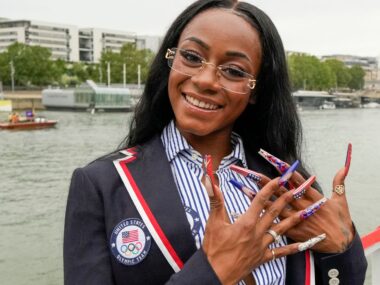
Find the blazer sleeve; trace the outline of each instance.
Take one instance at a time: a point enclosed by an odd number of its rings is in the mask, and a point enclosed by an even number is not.
[[[185,264],[181,271],[177,273],[172,275],[166,285],[174,285],[178,284],[185,285],[191,285],[195,284],[200,285],[222,285],[218,278],[213,269],[208,261],[207,257],[201,248],[195,252]]]
[[[365,277],[367,266],[367,262],[359,234],[355,231],[355,236],[349,248],[345,252],[337,254],[326,254],[314,252],[316,277],[316,284],[341,284],[360,285],[364,284]]]
[[[70,187],[67,204],[64,233],[64,285],[83,285],[87,284],[98,285],[113,285],[114,281],[112,275],[110,256],[108,251],[103,209],[104,209],[101,195],[82,169],[76,169],[73,174]]]

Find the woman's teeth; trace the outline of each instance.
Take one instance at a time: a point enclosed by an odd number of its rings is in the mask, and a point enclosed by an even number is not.
[[[200,101],[197,99],[187,95],[185,95],[186,100],[193,105],[200,108],[210,110],[214,110],[218,108],[218,106],[213,104],[208,103],[201,101]]]

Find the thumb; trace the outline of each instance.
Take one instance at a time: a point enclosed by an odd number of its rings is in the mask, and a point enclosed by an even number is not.
[[[333,181],[333,188],[334,190],[337,185],[344,185],[346,168],[342,167],[344,168],[341,168],[335,175]]]
[[[345,181],[346,169],[345,167],[342,167],[336,174],[333,180],[333,192],[331,198],[333,200],[338,201],[340,205],[341,205],[348,210],[348,203],[346,197],[346,193],[344,181]]]
[[[219,212],[219,211],[224,209],[224,199],[220,189],[217,185],[213,183],[212,179],[208,176],[210,175],[205,175],[205,186],[210,202],[210,216],[215,212]]]

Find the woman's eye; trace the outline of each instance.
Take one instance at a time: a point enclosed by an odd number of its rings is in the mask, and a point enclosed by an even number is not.
[[[202,58],[199,56],[191,52],[185,51],[181,51],[180,53],[181,55],[184,59],[186,61],[189,63],[196,64],[201,64],[202,62]]]
[[[233,67],[223,66],[221,69],[223,73],[224,74],[228,77],[235,78],[242,78],[246,77],[245,72],[242,70],[236,67]]]

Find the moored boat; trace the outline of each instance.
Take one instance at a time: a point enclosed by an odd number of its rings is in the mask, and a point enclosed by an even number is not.
[[[324,110],[329,110],[336,109],[336,104],[335,106],[334,102],[325,100],[321,106],[320,105],[319,109]]]
[[[57,123],[59,121],[55,120],[48,120],[44,118],[36,118],[32,121],[28,121],[10,122],[0,122],[0,129],[15,130],[28,130],[41,129],[54,127]]]

